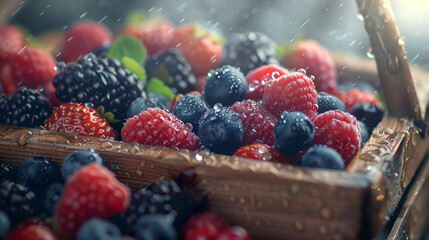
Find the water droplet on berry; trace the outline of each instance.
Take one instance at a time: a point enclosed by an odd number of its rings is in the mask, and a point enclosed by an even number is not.
[[[234,114],[231,116],[231,120],[234,121],[239,121],[240,119],[239,115],[238,114]]]
[[[302,69],[299,69],[296,71],[301,73],[306,74],[306,70],[301,68]]]
[[[213,107],[213,108],[215,111],[217,113],[221,111],[222,105],[221,103],[216,103]]]
[[[54,67],[54,70],[58,71],[62,71],[66,66],[67,65],[63,62],[62,61],[58,62]]]
[[[271,78],[274,79],[278,79],[276,78],[280,77],[280,73],[276,71],[275,71],[271,74]]]
[[[315,80],[315,76],[314,75],[310,75],[310,78],[313,82]]]
[[[192,131],[193,127],[194,126],[190,123],[185,123],[185,126],[188,131]]]

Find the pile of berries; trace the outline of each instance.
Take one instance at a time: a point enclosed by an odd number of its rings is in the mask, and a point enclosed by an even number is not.
[[[118,181],[98,153],[91,149],[73,152],[65,158],[60,169],[50,161],[42,157],[34,157],[23,160],[17,168],[0,161],[0,238],[9,240],[16,239],[24,240],[37,239],[51,240],[68,239],[86,240],[91,239],[134,239],[138,240],[149,239],[167,240],[186,239],[228,239],[247,240],[251,239],[247,231],[239,226],[230,226],[223,217],[211,212],[203,212],[203,198],[185,186],[180,186],[174,181],[166,180],[155,183],[133,192],[126,186]]]
[[[338,85],[335,65],[327,50],[312,40],[303,40],[288,46],[287,54],[282,56],[276,51],[278,47],[269,37],[261,33],[251,32],[233,34],[226,45],[224,38],[214,34],[195,23],[176,26],[166,19],[154,19],[125,25],[115,36],[102,24],[85,21],[79,22],[67,29],[59,46],[49,49],[61,49],[56,59],[46,49],[34,47],[26,41],[28,37],[16,26],[8,25],[0,28],[0,81],[5,94],[0,97],[0,123],[20,126],[44,128],[50,130],[81,135],[121,140],[129,142],[195,151],[205,149],[215,153],[313,167],[342,169],[349,164],[383,116],[382,106],[372,93],[357,89],[343,90]]]

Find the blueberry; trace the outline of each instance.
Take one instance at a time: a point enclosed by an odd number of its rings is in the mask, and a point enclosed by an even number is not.
[[[377,106],[373,104],[367,103],[363,103],[357,105],[353,107],[349,110],[349,113],[356,117],[357,120],[361,121],[368,127],[368,131],[371,132],[377,125],[382,119],[384,114],[382,109]]]
[[[177,233],[175,229],[172,224],[171,216],[167,215],[159,214],[151,214],[147,215],[143,215],[138,219],[134,229],[136,233],[136,240],[177,240]]]
[[[360,133],[362,141],[361,142],[362,147],[366,141],[367,142],[369,140],[370,136],[370,134],[366,125],[361,121],[357,121],[359,125],[360,129]]]
[[[16,182],[21,184],[26,187],[36,192],[43,189],[56,182],[59,182],[63,180],[60,171],[54,164],[43,157],[33,157],[25,160],[21,162],[18,168],[16,175]]]
[[[111,223],[107,221],[98,218],[94,218],[85,222],[79,230],[77,236],[76,240],[89,240],[87,239],[96,240],[119,240],[121,237],[121,233],[118,227]]]
[[[279,150],[282,153],[289,154],[296,153],[303,150],[310,145],[313,139],[315,130],[314,125],[310,119],[305,114],[298,112],[290,112],[285,111],[277,121],[274,127],[274,136],[275,148]]]
[[[154,108],[156,107],[162,109],[166,109],[166,107],[160,102],[158,98],[149,98],[139,97],[133,101],[127,111],[126,116],[128,118],[130,118],[138,114],[142,111],[146,110],[150,108]]]
[[[340,154],[333,149],[328,147],[324,145],[315,145],[310,147],[303,157],[301,164],[304,167],[321,168],[330,169],[334,169],[343,170],[345,166]]]
[[[220,103],[225,106],[230,106],[238,101],[244,100],[247,92],[247,82],[242,72],[238,68],[227,65],[223,66],[223,67],[212,70],[208,73],[206,83],[204,87],[204,95],[206,102],[212,106],[217,103]]]
[[[63,189],[63,184],[59,182],[57,182],[48,187],[45,193],[44,194],[43,199],[42,201],[45,213],[47,213],[48,216],[52,216],[57,203],[60,199],[62,195]]]
[[[94,162],[101,165],[106,166],[105,161],[93,150],[95,149],[90,149],[86,150],[76,151],[67,156],[63,162],[61,172],[64,179],[66,179],[81,167]]]
[[[201,117],[209,108],[208,104],[204,100],[201,96],[199,96],[192,94],[187,94],[177,102],[173,108],[172,113],[185,123],[189,123],[193,125],[192,131],[198,134],[199,121]]]
[[[331,110],[337,110],[345,112],[346,111],[344,103],[341,100],[334,96],[324,92],[320,92],[318,95],[317,99],[318,107],[318,111],[317,109],[318,114]]]
[[[216,104],[213,108],[206,111],[200,119],[198,136],[201,142],[202,148],[206,148],[215,153],[231,155],[241,146],[244,130],[242,122],[238,114],[233,111],[230,107],[223,107],[219,104]]]
[[[166,97],[165,95],[155,92],[149,92],[148,94],[148,98],[151,99],[157,99],[158,103],[162,106],[164,106],[163,110],[164,109],[166,109],[166,107],[170,107],[171,103],[171,100]]]
[[[9,218],[7,214],[0,210],[0,239],[5,239],[8,235],[11,225]]]

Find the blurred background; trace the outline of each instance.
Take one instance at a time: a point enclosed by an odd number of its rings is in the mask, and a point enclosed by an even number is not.
[[[357,17],[357,8],[354,1],[328,0],[268,0],[264,1],[242,0],[237,1],[215,0],[194,0],[190,1],[164,0],[25,0],[0,0],[0,17],[7,21],[23,25],[36,35],[52,30],[65,29],[75,22],[84,19],[89,19],[106,24],[112,32],[116,32],[125,22],[130,11],[139,10],[146,14],[159,14],[171,20],[177,25],[190,21],[197,21],[211,28],[221,32],[227,37],[234,32],[257,31],[265,33],[280,44],[293,42],[300,37],[307,37],[315,39],[330,50],[366,55],[369,43],[363,24]],[[413,65],[418,65],[425,69],[429,69],[429,32],[427,28],[429,21],[429,0],[391,0],[400,30],[406,41],[405,47],[409,61]]]

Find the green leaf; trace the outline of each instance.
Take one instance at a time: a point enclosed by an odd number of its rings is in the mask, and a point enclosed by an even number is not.
[[[132,72],[135,73],[140,81],[145,81],[147,77],[146,74],[145,69],[133,59],[129,57],[123,57],[121,61],[123,66],[128,69]]]
[[[381,92],[375,91],[374,94],[376,98],[379,102],[380,103],[382,108],[386,111],[387,111],[387,105],[384,99],[380,93]]]
[[[146,91],[149,92],[156,92],[161,94],[165,96],[170,100],[172,100],[173,99],[175,95],[174,94],[169,87],[165,85],[162,81],[156,78],[151,78],[146,88]]]
[[[111,112],[105,112],[105,110],[104,106],[100,105],[102,106],[97,107],[96,111],[98,112],[101,117],[105,119],[105,120],[111,124],[113,124],[121,122],[120,120],[116,119],[115,118],[114,114]]]
[[[121,36],[112,44],[107,56],[107,57],[112,58],[116,58],[122,61],[123,57],[128,57],[132,59],[141,65],[143,64],[146,58],[147,53],[146,52],[146,48],[142,45],[140,41],[132,37],[128,36]]]

